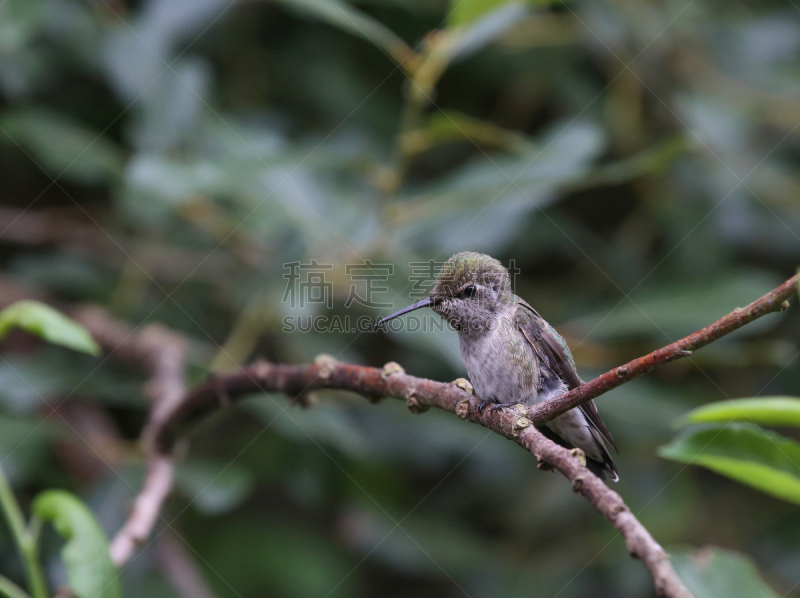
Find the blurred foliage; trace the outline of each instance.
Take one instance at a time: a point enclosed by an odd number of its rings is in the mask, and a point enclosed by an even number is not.
[[[800,427],[800,399],[788,397],[766,397],[759,399],[742,399],[718,402],[695,409],[682,418],[682,422],[715,424],[685,431],[670,443],[659,450],[660,456],[691,464],[698,464],[783,499],[800,505],[800,471],[797,466],[800,461],[800,443],[764,429],[755,424]],[[736,425],[732,422],[747,422]]]
[[[25,519],[4,471],[0,467],[0,511],[13,539],[17,551],[25,567],[28,585],[33,598],[47,598],[48,592],[39,557],[39,544],[42,522],[51,522],[65,541],[62,556],[72,594],[77,598],[114,598],[121,595],[117,569],[111,560],[107,541],[92,513],[81,500],[72,494],[61,490],[47,490],[39,494],[32,503],[30,523],[26,524]],[[100,354],[100,348],[84,327],[53,308],[37,301],[29,300],[16,302],[0,311],[0,339],[4,338],[13,328],[18,327],[51,343],[92,355]],[[29,596],[19,586],[0,574],[0,592],[9,598],[25,598]],[[27,437],[18,442],[18,447],[27,441]]]
[[[698,431],[692,431],[680,436],[658,452],[664,457],[687,463],[700,465],[788,501],[800,504],[800,479],[796,465],[800,460],[800,444],[775,433],[766,431],[755,425],[743,423],[711,426]]]
[[[746,421],[763,425],[800,427],[800,399],[793,397],[765,397],[757,399],[741,399],[712,403],[693,410],[682,419],[684,423],[707,423],[739,421]]]
[[[19,328],[36,335],[51,343],[63,346],[92,355],[97,355],[101,352],[100,348],[85,328],[73,320],[66,317],[55,309],[37,301],[19,301],[3,309],[0,313],[0,339],[4,338],[13,328]]]
[[[305,362],[322,353],[373,366],[396,360],[411,373],[446,381],[465,375],[453,332],[282,332],[285,316],[383,316],[393,309],[348,305],[353,283],[346,264],[394,265],[375,300],[397,308],[409,304],[416,262],[442,261],[459,250],[485,251],[520,269],[514,288],[567,337],[584,379],[678,338],[755,298],[794,272],[800,259],[800,209],[797,159],[800,149],[800,11],[787,2],[565,2],[317,0],[246,1],[216,0],[7,0],[0,5],[0,235],[2,272],[65,301],[98,303],[135,327],[158,320],[191,338],[191,382],[259,356],[286,362]],[[642,564],[628,559],[622,541],[562,479],[539,472],[532,459],[510,443],[439,412],[414,417],[393,400],[377,407],[344,393],[327,393],[309,410],[286,409],[283,397],[254,397],[198,425],[157,536],[121,574],[125,596],[178,596],[163,549],[167,521],[217,596],[531,596],[651,596],[652,586]],[[724,595],[752,596],[745,553],[778,595],[797,595],[800,576],[800,515],[796,507],[699,468],[658,458],[656,449],[673,438],[671,423],[692,408],[721,399],[797,394],[800,319],[796,305],[600,398],[599,408],[621,447],[619,492],[664,546],[725,546],[690,578],[713,585],[733,572],[746,576]],[[67,487],[87,502],[108,536],[118,529],[143,473],[134,444],[146,414],[141,375],[117,363],[47,347],[15,333],[5,339],[0,367],[0,456],[20,499],[26,503],[42,488]],[[332,306],[286,302],[285,263],[328,263]],[[0,571],[21,584],[24,577],[5,528],[0,529]],[[44,545],[50,579],[65,580],[54,543]],[[796,476],[800,464],[789,457],[785,467]]]
[[[76,598],[116,598],[122,595],[117,571],[108,552],[106,539],[92,514],[80,500],[69,492],[58,490],[48,490],[37,496],[32,505],[33,516],[41,522],[51,522],[58,533],[66,541],[62,551],[62,555],[69,585]]]
[[[674,555],[675,566],[691,591],[699,598],[722,598],[735,595],[745,595],[754,598],[777,598],[777,594],[760,579],[752,564],[736,553],[719,549],[699,551],[695,554],[685,553],[678,553]]]

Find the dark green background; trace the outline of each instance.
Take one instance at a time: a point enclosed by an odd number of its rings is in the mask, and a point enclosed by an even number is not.
[[[322,352],[365,365],[401,362],[409,373],[448,381],[464,375],[454,333],[283,333],[282,318],[302,314],[380,317],[391,310],[344,306],[351,287],[345,264],[394,264],[389,291],[376,298],[399,308],[409,303],[409,262],[445,259],[459,250],[483,251],[522,269],[514,288],[567,337],[584,380],[674,340],[751,301],[792,275],[800,261],[800,69],[800,11],[794,2],[627,1],[511,4],[488,16],[478,14],[487,2],[365,1],[342,5],[323,0],[269,2],[216,0],[7,0],[0,5],[0,235],[2,275],[33,285],[66,302],[97,302],[133,327],[157,320],[191,338],[192,381],[255,358],[304,363]],[[162,551],[181,546],[218,596],[651,597],[650,578],[609,525],[558,476],[538,471],[534,459],[507,441],[441,412],[412,416],[398,400],[372,406],[355,396],[327,393],[310,410],[286,409],[283,397],[257,397],[220,412],[195,430],[165,517],[174,527],[147,546],[122,574],[125,596],[178,596],[162,572]],[[659,459],[655,450],[674,436],[673,421],[693,406],[727,398],[798,393],[798,310],[767,318],[599,399],[599,408],[620,446],[618,492],[690,577],[718,557],[691,556],[697,547],[718,546],[749,555],[779,597],[797,587],[800,576],[800,512],[794,507],[701,469]],[[16,336],[5,342],[0,374],[0,453],[23,503],[41,488],[66,487],[86,499],[109,534],[118,529],[143,474],[135,443],[146,414],[141,374],[114,361],[80,356]],[[333,308],[314,304],[300,311],[283,302],[285,263],[313,260],[335,266],[330,272]],[[439,78],[413,80],[396,64],[404,49],[389,30],[424,57],[454,44]],[[111,438],[97,454],[58,417],[41,422],[48,404],[66,399],[64,414],[86,438]],[[713,581],[733,586],[707,596],[756,596],[722,564]],[[0,531],[0,570],[23,581],[5,528]],[[51,575],[60,575],[51,537],[46,552]]]

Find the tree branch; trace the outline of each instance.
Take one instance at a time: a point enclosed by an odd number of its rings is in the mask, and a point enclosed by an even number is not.
[[[215,377],[196,387],[162,419],[162,425],[152,437],[156,452],[169,451],[188,421],[196,419],[230,401],[257,392],[282,392],[294,398],[312,389],[324,388],[350,390],[369,398],[390,397],[405,400],[410,410],[416,413],[435,407],[457,415],[463,419],[478,423],[516,442],[534,455],[538,461],[556,469],[569,479],[574,490],[584,496],[605,517],[610,521],[625,539],[629,552],[643,561],[650,571],[658,594],[670,598],[682,598],[691,596],[672,568],[663,550],[631,512],[620,497],[587,469],[576,455],[552,442],[538,431],[521,406],[492,414],[490,409],[480,414],[475,407],[477,401],[474,395],[453,383],[448,384],[419,378],[406,374],[398,364],[390,363],[381,369],[337,362],[329,356],[320,356],[313,364],[296,366],[259,362],[227,375]]]
[[[575,407],[607,392],[662,365],[689,355],[693,352],[767,314],[788,309],[788,300],[798,292],[798,276],[797,274],[772,291],[744,308],[738,308],[722,318],[700,330],[671,344],[616,368],[566,393],[528,408],[528,416],[537,423],[549,420]]]
[[[126,329],[97,310],[73,313],[104,347],[112,347],[120,357],[139,363],[152,375],[148,393],[154,401],[149,421],[143,434],[143,444],[148,463],[148,476],[129,520],[115,538],[111,549],[116,563],[123,564],[131,558],[137,546],[149,536],[164,500],[172,488],[173,448],[187,425],[233,400],[255,392],[281,392],[299,400],[313,389],[341,389],[356,392],[371,400],[386,396],[405,400],[411,412],[419,413],[433,407],[456,414],[462,419],[480,424],[516,442],[535,456],[539,462],[557,470],[570,480],[574,490],[586,498],[624,536],[630,555],[642,560],[652,575],[657,594],[670,598],[682,598],[692,596],[676,574],[663,550],[631,512],[621,498],[585,467],[578,452],[564,449],[542,435],[535,426],[659,366],[684,356],[764,315],[784,309],[798,286],[796,276],[759,300],[676,342],[612,370],[574,390],[532,407],[519,406],[494,413],[490,410],[479,413],[466,381],[447,384],[409,376],[398,364],[390,363],[381,369],[341,363],[328,356],[320,356],[310,365],[281,365],[260,361],[223,376],[215,376],[187,392],[183,385],[184,346],[176,335],[161,328],[146,329],[137,335],[124,334]]]
[[[597,478],[569,451],[548,440],[531,424],[540,424],[659,366],[685,356],[764,315],[785,309],[788,298],[797,291],[796,275],[768,294],[742,309],[738,309],[710,325],[674,343],[612,370],[572,391],[543,403],[528,408],[520,406],[495,414],[488,410],[482,414],[477,411],[471,394],[453,384],[444,384],[407,375],[398,364],[391,363],[380,369],[340,363],[324,355],[308,366],[277,365],[261,361],[228,375],[215,377],[196,387],[182,400],[163,410],[149,431],[148,440],[155,445],[149,450],[162,453],[170,451],[187,423],[237,398],[255,392],[281,392],[295,398],[317,388],[351,390],[372,399],[385,396],[406,400],[409,409],[416,413],[436,407],[482,425],[520,444],[540,461],[556,469],[569,479],[575,491],[587,498],[596,509],[611,522],[625,539],[629,553],[643,561],[652,575],[657,593],[666,597],[691,596],[674,571],[663,550],[630,511],[620,497]]]
[[[145,390],[151,404],[149,420],[143,434],[146,439],[150,430],[158,423],[161,413],[173,411],[176,405],[180,404],[187,392],[184,380],[186,343],[183,337],[157,324],[150,324],[138,331],[132,332],[126,327],[106,314],[103,310],[95,307],[82,307],[70,311],[71,316],[84,325],[106,352],[113,353],[120,359],[136,364],[150,375]],[[174,472],[174,460],[172,456],[172,447],[162,452],[152,450],[152,443],[144,442],[143,446],[147,470],[144,484],[131,509],[131,513],[123,527],[117,532],[110,545],[110,553],[113,561],[119,566],[128,562],[142,543],[146,542],[159,518],[164,501],[172,491]]]
[[[70,307],[58,304],[45,294],[18,281],[0,275],[0,309],[17,301],[31,298],[55,305],[84,326],[107,354],[142,369],[149,377],[144,391],[151,404],[149,422],[143,434],[146,439],[150,430],[157,426],[163,412],[173,412],[175,405],[180,404],[188,392],[184,382],[185,370],[186,339],[158,324],[151,324],[132,330],[125,324],[114,318],[101,308],[94,306]],[[146,542],[159,518],[164,502],[173,489],[174,463],[171,446],[166,452],[153,451],[153,442],[143,442],[147,470],[144,485],[135,500],[128,519],[110,543],[110,555],[118,567],[128,562],[142,543]]]
[[[147,438],[149,429],[157,427],[162,413],[172,411],[175,405],[181,402],[188,392],[184,382],[185,370],[186,340],[180,335],[158,324],[151,324],[132,330],[125,324],[112,317],[104,309],[94,306],[71,307],[59,305],[46,295],[17,281],[0,276],[0,309],[17,301],[32,298],[55,305],[84,326],[107,354],[142,369],[149,377],[144,391],[151,405],[148,425],[142,435]],[[147,471],[143,487],[136,497],[129,517],[110,543],[110,555],[117,566],[121,566],[131,559],[140,545],[146,542],[159,518],[164,501],[172,491],[174,472],[174,461],[171,448],[165,452],[152,451],[153,442],[143,442]]]
[[[454,405],[465,400],[465,393],[457,387],[405,375],[398,364],[387,364],[383,370],[339,363],[327,356],[320,356],[314,364],[293,366],[257,362],[233,373],[214,377],[199,385],[169,409],[164,409],[150,431],[152,441],[160,451],[169,451],[186,423],[200,417],[233,399],[254,392],[282,392],[294,398],[315,389],[324,388],[351,390],[368,397],[387,396],[406,399],[412,409],[435,407],[458,414],[463,418],[495,429],[491,422],[500,420],[494,416],[484,417],[465,403],[457,411]],[[736,310],[693,334],[608,372],[564,394],[530,407],[517,406],[515,410],[535,424],[543,423],[579,405],[662,365],[688,355],[692,352],[767,314],[788,308],[788,299],[797,291],[799,275],[795,275],[774,290],[744,308]],[[403,376],[391,376],[394,369]],[[395,383],[398,379],[404,381],[399,386]]]
[[[672,567],[667,555],[662,548],[652,537],[648,531],[630,510],[619,495],[607,486],[576,459],[570,451],[549,440],[532,425],[523,431],[519,442],[541,462],[549,464],[570,480],[574,491],[585,497],[618,531],[625,540],[627,549],[632,557],[641,559],[651,574],[657,595],[672,598],[692,596]]]

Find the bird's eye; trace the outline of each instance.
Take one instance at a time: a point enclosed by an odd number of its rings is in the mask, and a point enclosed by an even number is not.
[[[462,297],[469,298],[470,298],[474,296],[476,294],[477,290],[475,286],[474,285],[470,285],[463,289],[464,290],[460,293]]]

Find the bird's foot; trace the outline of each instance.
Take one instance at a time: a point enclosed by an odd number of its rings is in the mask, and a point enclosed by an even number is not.
[[[470,394],[475,394],[473,386],[470,381],[464,378],[458,378],[452,382],[452,384]]]
[[[577,458],[584,467],[586,466],[586,457],[585,453],[582,449],[578,448],[574,448],[569,451],[572,456]]]
[[[492,401],[483,400],[479,400],[476,406],[478,413],[482,415],[484,410],[485,410],[488,405],[492,404]]]
[[[491,411],[493,415],[496,411],[515,406],[521,404],[521,403],[522,402],[518,401],[517,402],[503,403],[498,403],[492,406]]]

